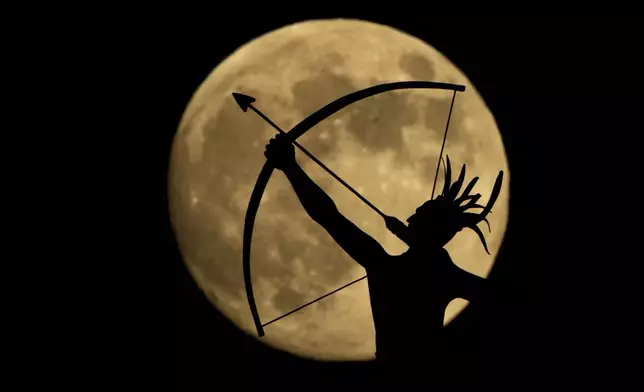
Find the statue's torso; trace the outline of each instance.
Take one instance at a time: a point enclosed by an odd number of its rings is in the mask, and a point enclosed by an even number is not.
[[[448,254],[443,248],[432,254],[424,254],[422,258],[410,253],[391,257],[367,271],[371,305],[375,323],[377,349],[380,353],[379,358],[385,351],[390,353],[410,350],[438,350],[440,345],[445,308],[456,296],[457,272]]]

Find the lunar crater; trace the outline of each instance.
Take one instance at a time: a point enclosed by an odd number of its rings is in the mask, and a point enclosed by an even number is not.
[[[352,92],[356,89],[350,78],[341,76],[323,69],[309,79],[301,80],[294,84],[292,91],[294,108],[298,110],[303,118],[311,114],[334,100]]]
[[[346,128],[347,132],[356,138],[365,147],[374,152],[379,152],[387,149],[395,151],[403,150],[402,135],[399,128],[413,124],[417,121],[417,112],[408,106],[408,94],[395,92],[375,96],[358,102],[352,105]]]
[[[399,64],[400,68],[410,75],[413,80],[435,80],[435,73],[434,64],[423,55],[418,53],[405,53],[400,57]]]

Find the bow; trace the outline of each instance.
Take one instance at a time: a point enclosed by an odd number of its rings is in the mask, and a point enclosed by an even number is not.
[[[404,81],[377,85],[348,94],[333,101],[310,115],[286,133],[286,139],[293,143],[301,136],[317,124],[345,107],[368,97],[389,91],[403,89],[434,89],[453,90],[453,94],[451,106],[441,150],[441,156],[443,151],[455,96],[457,91],[464,92],[466,86],[446,83],[423,81]],[[268,159],[261,170],[251,195],[246,213],[244,226],[242,258],[245,287],[249,306],[259,338],[265,335],[263,327],[289,315],[305,307],[366,278],[365,276],[320,297],[264,324],[261,323],[253,292],[250,265],[251,244],[254,225],[255,220],[263,194],[274,169]],[[244,111],[251,108],[272,126],[281,131],[274,123],[251,105],[255,99],[241,94],[233,93],[234,98]],[[358,194],[354,191],[360,197],[383,216],[385,216]]]

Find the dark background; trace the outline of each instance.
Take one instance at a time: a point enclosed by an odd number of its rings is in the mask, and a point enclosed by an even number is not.
[[[620,84],[620,74],[610,68],[632,49],[634,30],[619,18],[606,19],[574,17],[441,17],[437,15],[396,17],[380,13],[286,15],[272,12],[270,18],[217,17],[205,25],[187,23],[174,31],[162,61],[168,70],[163,79],[163,90],[171,109],[159,114],[164,120],[163,132],[155,131],[156,174],[163,239],[159,244],[162,259],[154,263],[172,266],[174,274],[174,305],[166,310],[174,327],[172,346],[178,391],[207,389],[232,388],[258,387],[272,389],[311,389],[332,387],[367,386],[373,371],[369,363],[326,364],[299,358],[268,348],[227,321],[206,299],[191,278],[179,255],[169,222],[165,190],[169,151],[180,118],[194,91],[220,61],[250,39],[281,26],[305,19],[325,17],[354,17],[390,25],[421,38],[442,52],[468,76],[495,115],[506,146],[512,178],[509,225],[503,246],[489,279],[490,292],[481,306],[470,306],[448,329],[460,357],[461,377],[490,387],[522,390],[540,385],[547,386],[589,371],[587,354],[598,355],[598,335],[592,335],[589,328],[577,328],[577,312],[563,293],[575,293],[576,281],[561,284],[580,262],[570,249],[577,240],[591,241],[579,231],[565,232],[565,238],[559,235],[575,212],[562,207],[561,194],[579,194],[565,173],[583,171],[577,151],[587,149],[594,133],[600,131],[624,101],[613,99],[621,93],[605,87],[610,83]],[[571,382],[588,381],[587,375]]]

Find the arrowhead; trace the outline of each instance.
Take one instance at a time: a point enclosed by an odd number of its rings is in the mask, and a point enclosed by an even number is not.
[[[256,99],[250,96],[238,93],[232,93],[233,96],[235,100],[240,107],[245,113],[251,105]]]

